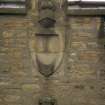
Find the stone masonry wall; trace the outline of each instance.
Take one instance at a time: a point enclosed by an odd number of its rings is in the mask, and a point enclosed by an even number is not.
[[[40,97],[47,92],[53,96],[57,99],[57,105],[105,105],[105,82],[104,84],[105,78],[105,60],[104,56],[105,54],[105,50],[103,45],[99,43],[99,36],[98,32],[100,24],[100,17],[69,17],[67,26],[63,22],[59,25],[61,32],[65,36],[66,48],[64,54],[63,62],[58,70],[49,78],[48,83],[46,88],[46,82],[45,78],[41,75],[35,67],[34,61],[32,55],[34,51],[35,39],[34,41],[35,36],[36,26],[35,20],[37,16],[37,13],[35,7],[35,0],[31,0],[30,7],[26,16],[12,16],[6,15],[4,16],[0,15],[0,105],[38,105],[38,101]],[[66,32],[61,30],[66,28]],[[61,19],[63,17],[60,15]]]

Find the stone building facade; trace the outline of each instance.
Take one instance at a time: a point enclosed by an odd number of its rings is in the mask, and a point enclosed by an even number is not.
[[[47,95],[54,97],[57,105],[105,105],[105,60],[104,55],[105,57],[105,51],[104,44],[100,42],[99,33],[101,17],[78,16],[78,17],[73,16],[65,17],[65,13],[61,8],[57,9],[56,16],[57,22],[55,28],[60,35],[61,35],[64,40],[62,42],[62,49],[56,48],[58,42],[54,42],[54,47],[50,47],[55,51],[59,51],[63,53],[63,58],[59,68],[55,71],[53,75],[46,79],[36,68],[34,57],[36,52],[35,48],[36,44],[36,39],[35,34],[37,31],[37,19],[38,17],[36,0],[30,0],[28,11],[27,15],[0,15],[0,105],[38,105],[40,97]],[[43,50],[38,46],[39,49],[37,49],[39,52]],[[59,0],[57,2],[59,4],[62,2]]]

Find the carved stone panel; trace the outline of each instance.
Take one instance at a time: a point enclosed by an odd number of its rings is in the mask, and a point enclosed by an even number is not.
[[[44,75],[46,77],[48,77],[52,75],[58,68],[61,62],[63,57],[63,53],[64,47],[62,45],[63,42],[64,44],[62,36],[58,35],[50,36],[51,35],[47,36],[49,35],[45,36],[46,35],[42,36],[38,35],[37,37],[37,35],[35,36],[36,42],[35,51],[36,55],[35,53],[35,59],[36,65],[40,73]]]
[[[49,0],[51,1],[47,0],[42,0],[44,1],[39,1],[38,10],[39,8],[39,22],[42,27],[49,28],[54,27],[55,21],[56,23],[55,14],[55,10],[56,8],[53,1]]]

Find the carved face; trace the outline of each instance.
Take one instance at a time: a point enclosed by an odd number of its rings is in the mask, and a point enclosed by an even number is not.
[[[36,55],[36,61],[38,69],[40,73],[47,77],[51,76],[57,69],[59,66],[62,60],[63,56],[63,44],[62,44],[63,42],[61,38],[61,36],[57,35],[59,36],[52,36],[48,35],[50,36],[37,36],[36,39],[36,45],[35,43],[36,47],[35,45]]]
[[[61,41],[65,38],[63,38],[61,32],[60,34],[56,33],[55,28],[56,19],[55,18],[55,8],[53,2],[53,0],[43,0],[43,1],[41,0],[41,3],[39,0],[39,11],[40,9],[39,14],[38,22],[39,24],[38,33],[36,33],[35,42],[36,42],[35,47],[36,53],[35,55],[37,68],[41,74],[42,74],[46,77],[48,77],[52,75],[58,68],[62,60],[63,56],[63,47],[62,45],[63,41]],[[53,105],[52,103],[48,101],[44,101],[44,102],[40,104],[42,105],[43,104]]]

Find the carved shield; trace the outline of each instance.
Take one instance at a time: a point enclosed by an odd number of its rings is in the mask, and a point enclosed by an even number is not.
[[[55,63],[54,65],[55,62],[50,63],[52,64],[45,64],[40,61],[38,57],[36,57],[36,59],[40,73],[47,77],[48,77],[54,73],[54,69]]]
[[[47,35],[46,37],[45,35],[43,36],[38,35],[40,36],[36,36],[36,46],[35,50],[36,48],[36,53],[35,55],[37,68],[41,74],[45,76],[46,77],[48,77],[52,75],[58,68],[59,67],[63,57],[64,43],[62,36],[63,35],[49,36]]]

